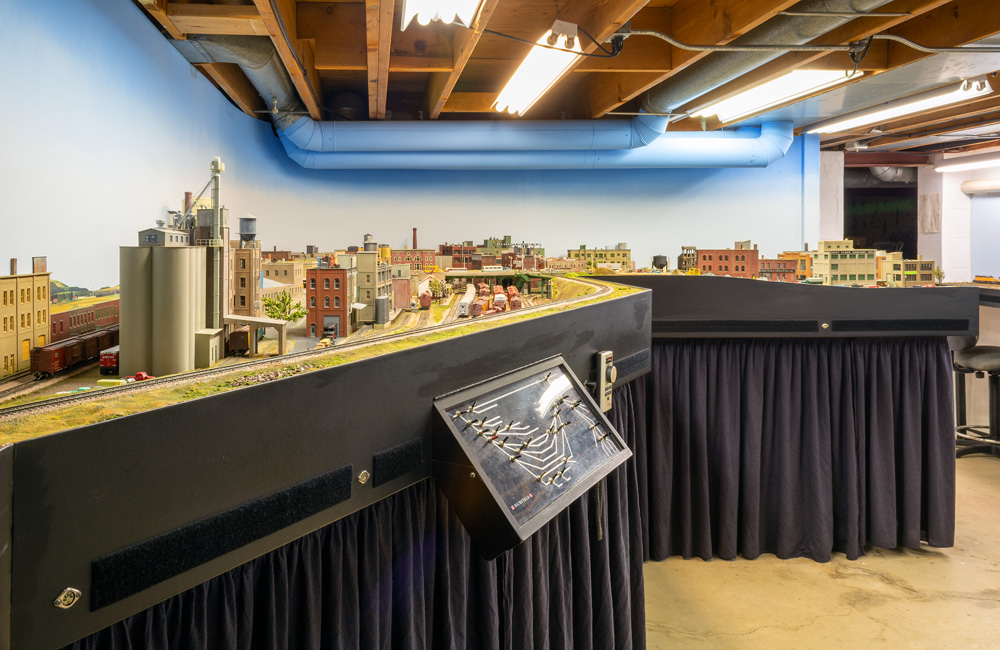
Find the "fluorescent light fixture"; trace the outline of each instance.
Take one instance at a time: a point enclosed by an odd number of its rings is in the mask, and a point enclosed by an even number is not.
[[[563,76],[582,54],[580,43],[576,35],[576,25],[557,20],[549,31],[538,40],[499,95],[493,106],[498,111],[506,111],[511,114],[522,115]]]
[[[881,123],[894,118],[976,98],[989,94],[994,91],[984,76],[980,77],[897,100],[814,124],[807,132],[824,134],[848,130],[856,127]]]
[[[721,122],[728,123],[749,115],[761,112],[769,108],[847,81],[859,78],[865,74],[861,71],[852,72],[845,70],[795,70],[789,73],[709,106],[692,115],[698,117],[707,117],[716,114]]]
[[[954,172],[993,167],[1000,167],[1000,152],[990,153],[958,157],[944,160],[935,166],[935,171],[940,172]]]
[[[470,27],[482,0],[404,0],[402,11],[401,25],[400,29],[404,31],[415,16],[420,25],[425,26],[435,19],[449,24],[457,20],[466,27]]]

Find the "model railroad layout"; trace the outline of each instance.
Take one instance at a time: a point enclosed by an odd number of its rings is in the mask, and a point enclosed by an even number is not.
[[[0,403],[0,420],[26,416],[44,409],[66,406],[102,399],[117,394],[123,394],[127,391],[146,391],[178,383],[198,381],[235,372],[285,363],[300,363],[308,359],[338,352],[345,352],[350,350],[466,326],[464,322],[457,321],[427,327],[417,330],[386,335],[352,344],[341,345],[334,348],[316,349],[288,354],[277,357],[249,360],[236,366],[219,367],[195,371],[178,376],[108,387],[97,391],[51,398],[40,402],[4,407]],[[518,313],[531,313],[607,296],[612,290],[607,284],[575,278],[571,281],[595,288],[594,292],[542,305],[524,308]],[[115,341],[117,345],[117,327],[115,327]],[[470,284],[472,291],[477,290]]]

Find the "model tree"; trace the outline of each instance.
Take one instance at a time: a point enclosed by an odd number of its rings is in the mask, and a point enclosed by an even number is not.
[[[273,298],[266,296],[263,299],[265,315],[270,318],[286,321],[292,321],[300,319],[307,314],[307,310],[303,308],[302,304],[299,302],[292,303],[292,296],[288,290],[279,293]]]
[[[933,273],[937,283],[943,282],[945,277],[945,272],[938,266],[936,266]]]

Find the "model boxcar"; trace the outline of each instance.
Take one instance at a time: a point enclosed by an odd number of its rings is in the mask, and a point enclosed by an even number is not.
[[[230,335],[229,344],[229,352],[235,354],[246,354],[250,349],[250,329],[248,325],[244,325],[233,330]]]
[[[424,310],[429,309],[432,303],[433,297],[431,293],[427,291],[424,292],[419,295],[420,305],[420,309]]]
[[[31,350],[31,370],[37,378],[49,377],[60,371],[70,368],[84,362],[96,360],[100,356],[100,351],[119,344],[119,329],[116,325],[110,328],[87,333],[40,347]]]

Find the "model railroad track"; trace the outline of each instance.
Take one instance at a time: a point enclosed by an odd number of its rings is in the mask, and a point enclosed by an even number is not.
[[[315,350],[309,350],[273,357],[251,360],[239,364],[193,371],[174,376],[159,378],[104,388],[90,392],[58,397],[6,408],[0,406],[0,422],[54,408],[86,403],[118,394],[132,394],[205,379],[269,366],[293,363],[346,350],[354,350],[390,341],[396,341],[429,333],[462,327],[474,321],[470,320],[456,321],[397,333],[371,337],[351,343]],[[545,310],[557,306],[563,306],[589,300],[606,295],[613,290],[606,284],[575,278],[571,281],[595,287],[597,291],[575,297],[485,317],[488,321],[501,320],[506,317]]]
[[[30,381],[29,383],[20,383],[0,390],[0,400],[5,400],[8,396],[13,395],[23,390],[30,385]],[[7,381],[15,381],[30,374],[31,370],[27,370],[8,377]]]

